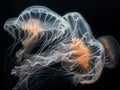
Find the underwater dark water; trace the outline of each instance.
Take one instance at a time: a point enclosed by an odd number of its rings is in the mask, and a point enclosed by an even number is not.
[[[10,90],[15,86],[18,79],[18,78],[13,75],[11,75],[11,70],[15,64],[14,62],[11,62],[11,59],[15,60],[15,53],[21,46],[21,44],[18,45],[10,56],[11,57],[6,56],[6,50],[14,43],[14,39],[6,32],[4,31],[3,27],[6,20],[13,17],[17,17],[24,9],[30,6],[37,5],[45,6],[49,8],[58,13],[58,14],[63,16],[65,13],[69,12],[73,12],[75,11],[81,13],[91,27],[93,35],[97,38],[102,35],[111,35],[115,37],[118,41],[120,44],[120,32],[119,28],[120,14],[120,4],[119,0],[18,0],[1,0],[0,3],[0,12],[1,10],[0,17],[0,73],[0,81],[1,85],[0,86],[0,90]],[[34,81],[30,82],[28,86],[32,86],[33,84],[31,83],[35,83],[40,81],[43,80],[43,81],[42,85],[34,86],[29,90],[60,90],[88,90],[107,89],[109,88],[120,89],[120,88],[117,82],[119,82],[120,78],[120,62],[119,60],[117,67],[113,69],[109,69],[105,68],[104,69],[101,76],[98,81],[92,84],[88,85],[83,85],[79,84],[75,87],[67,76],[58,75],[53,78],[47,79],[44,78],[52,77],[52,74],[47,72],[53,72],[53,70],[47,68],[43,68],[43,72],[42,73],[46,75],[44,76],[38,76]],[[50,66],[53,67],[58,67],[59,69],[59,63],[56,65]],[[32,76],[31,74],[31,78],[32,80]],[[60,72],[55,72],[58,73]]]

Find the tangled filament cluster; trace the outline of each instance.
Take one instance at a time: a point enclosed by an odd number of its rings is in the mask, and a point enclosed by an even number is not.
[[[85,46],[79,39],[75,38],[73,38],[72,41],[72,45],[70,47],[74,48],[72,49],[76,51],[77,52],[72,55],[77,58],[76,59],[75,61],[77,61],[81,66],[85,68],[88,67],[89,62],[88,64],[89,60],[89,51],[87,47],[85,47]]]
[[[23,84],[28,81],[31,75],[37,71],[42,72],[41,68],[45,67],[49,67],[53,62],[57,63],[61,62],[61,66],[64,70],[67,74],[73,74],[72,81],[73,79],[74,84],[79,84],[77,83],[85,84],[89,84],[93,83],[98,80],[100,76],[104,66],[110,68],[115,66],[117,61],[119,57],[119,48],[117,51],[113,50],[120,47],[119,46],[117,41],[111,36],[103,36],[96,40],[92,34],[91,30],[89,26],[80,13],[74,12],[68,13],[63,16],[58,15],[58,14],[51,10],[43,6],[33,6],[26,9],[16,18],[14,18],[7,20],[4,26],[5,30],[11,34],[9,35],[12,35],[16,41],[21,42],[23,46],[16,54],[17,59],[17,63],[19,63],[19,67],[17,65],[13,68],[11,73],[19,77],[18,83],[15,88],[28,88],[27,84]],[[34,51],[36,46],[37,48],[36,52],[31,52]],[[110,42],[114,42],[114,44],[112,43]]]

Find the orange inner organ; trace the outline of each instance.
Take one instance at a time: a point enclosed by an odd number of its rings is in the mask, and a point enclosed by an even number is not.
[[[40,26],[40,21],[37,19],[30,19],[21,26],[23,30],[27,30],[33,33],[40,32],[44,31],[43,30]]]
[[[76,51],[77,52],[73,53],[73,55],[76,59],[74,60],[78,62],[77,63],[81,65],[82,67],[87,68],[89,63],[89,52],[88,48],[84,45],[84,43],[77,38],[73,38],[72,40],[72,44],[71,45],[72,49]]]

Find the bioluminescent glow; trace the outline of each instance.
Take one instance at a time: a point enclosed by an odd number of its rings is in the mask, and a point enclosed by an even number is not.
[[[11,74],[15,74],[14,75],[19,77],[18,83],[17,84],[14,89],[18,89],[29,88],[28,86],[28,82],[32,82],[30,78],[32,74],[37,75],[38,72],[42,72],[42,68],[46,67],[50,67],[51,69],[50,65],[52,65],[56,63],[60,63],[62,69],[53,68],[55,69],[53,70],[60,71],[65,75],[73,75],[71,80],[76,86],[78,83],[85,84],[90,84],[96,82],[99,78],[101,74],[104,67],[112,68],[115,67],[119,59],[119,57],[120,51],[118,42],[111,36],[103,36],[98,39],[99,40],[95,39],[88,24],[81,14],[74,12],[68,13],[63,16],[58,15],[58,14],[51,10],[43,6],[33,6],[24,10],[18,17],[7,20],[4,26],[5,30],[15,39],[16,43],[21,42],[23,46],[21,49],[16,52],[16,58],[17,56],[16,65],[12,70]],[[38,50],[35,50],[36,46]],[[39,81],[38,83],[43,83]],[[34,49],[35,51],[33,54]]]

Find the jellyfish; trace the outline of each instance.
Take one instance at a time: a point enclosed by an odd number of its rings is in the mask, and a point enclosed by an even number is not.
[[[120,49],[119,44],[115,38],[112,36],[108,35],[106,36],[102,36],[97,39],[102,43],[103,47],[104,45],[105,53],[105,67],[112,69],[110,68],[115,68],[117,66],[119,58],[120,53]]]
[[[117,64],[119,59],[120,51],[119,44],[115,38],[109,35],[107,36],[102,36],[97,39],[95,39],[93,35],[90,27],[86,21],[80,13],[76,12],[72,12],[68,13],[63,16],[61,16],[46,7],[42,6],[31,6],[26,9],[16,18],[8,19],[5,23],[4,27],[7,32],[17,41],[15,42],[21,42],[22,44],[22,48],[16,52],[17,62],[16,66],[14,66],[11,72],[11,74],[15,74],[14,75],[19,77],[18,83],[17,84],[14,89],[14,90],[19,88],[21,89],[25,88],[29,89],[28,81],[29,81],[32,74],[37,74],[37,71],[42,72],[42,68],[47,67],[49,67],[54,64],[59,63],[62,69],[53,68],[57,71],[61,70],[61,72],[65,75],[72,75],[71,81],[72,81],[75,86],[79,83],[84,84],[91,84],[97,81],[101,75],[104,67],[110,68],[114,68]],[[38,46],[37,50],[35,50],[36,48]],[[33,54],[34,49],[35,51]]]

